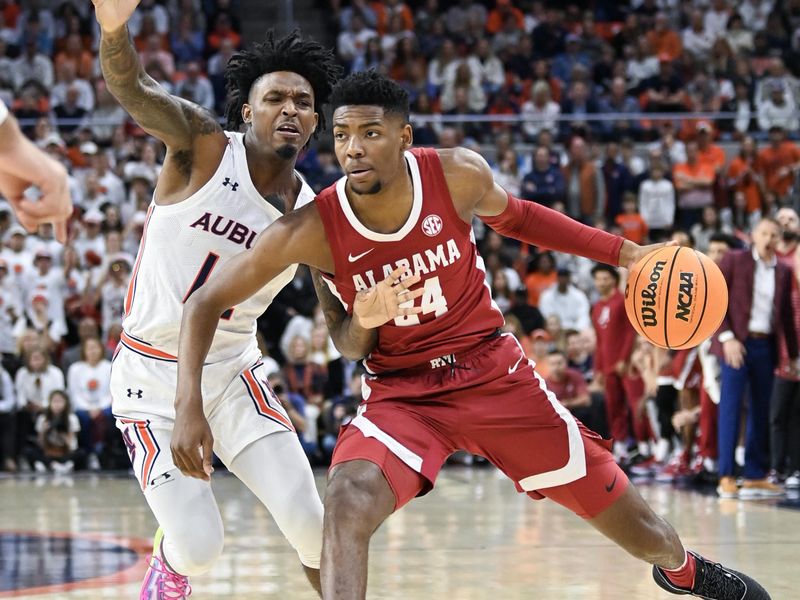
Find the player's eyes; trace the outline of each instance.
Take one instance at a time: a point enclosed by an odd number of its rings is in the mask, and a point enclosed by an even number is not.
[[[366,137],[371,138],[369,137],[373,138],[379,136],[379,132],[372,130],[371,130],[366,133]]]

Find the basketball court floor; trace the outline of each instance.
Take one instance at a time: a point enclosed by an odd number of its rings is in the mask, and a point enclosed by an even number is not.
[[[515,492],[512,484],[490,469],[445,468],[434,491],[390,518],[372,540],[368,599],[523,600],[601,600],[674,598],[654,586],[648,566],[631,558],[564,509],[548,501],[534,502]],[[135,599],[155,524],[133,477],[80,475],[72,477],[8,477],[0,480],[0,598]],[[797,499],[780,502],[747,502],[727,500],[667,486],[644,485],[639,488],[650,503],[677,527],[688,547],[754,575],[769,589],[774,600],[795,599],[800,596],[800,511],[791,509]],[[265,510],[235,478],[217,473],[212,481],[226,527],[226,549],[214,572],[193,581],[195,599],[259,599],[312,600],[316,596],[310,591],[294,554]],[[321,490],[325,474],[319,471],[316,481]]]

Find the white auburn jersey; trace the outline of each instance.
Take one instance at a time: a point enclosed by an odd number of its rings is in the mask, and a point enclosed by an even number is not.
[[[122,342],[131,350],[155,358],[175,360],[178,350],[179,333],[184,303],[190,295],[211,277],[233,256],[252,246],[258,234],[283,215],[266,201],[254,186],[250,178],[242,133],[226,132],[228,143],[218,169],[203,187],[187,199],[174,205],[150,205],[140,246],[125,299]],[[255,337],[256,321],[283,287],[293,279],[296,268],[295,264],[281,273],[248,300],[225,311],[221,317],[206,363],[219,362],[257,350]],[[310,203],[316,194],[304,181],[294,208]]]

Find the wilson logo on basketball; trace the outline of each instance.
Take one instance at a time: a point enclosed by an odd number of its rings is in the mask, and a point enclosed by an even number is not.
[[[678,297],[677,311],[674,317],[685,322],[689,322],[689,316],[694,300],[694,273],[690,272],[680,272],[680,281]]]
[[[641,290],[641,296],[642,300],[641,307],[641,312],[642,322],[644,327],[655,327],[658,323],[655,309],[658,285],[663,269],[667,261],[656,261],[656,262],[650,274],[650,283]]]
[[[422,230],[427,236],[432,237],[436,236],[441,232],[443,225],[442,219],[436,214],[433,214],[426,217],[423,221],[422,226]]]

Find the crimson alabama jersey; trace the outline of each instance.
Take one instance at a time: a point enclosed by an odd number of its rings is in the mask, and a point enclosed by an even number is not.
[[[458,216],[449,193],[439,156],[434,149],[417,148],[404,153],[414,188],[412,208],[406,223],[396,232],[388,234],[373,232],[358,220],[345,194],[346,177],[322,192],[316,200],[334,259],[335,275],[323,274],[324,280],[350,314],[356,293],[374,286],[398,267],[406,267],[405,277],[420,273],[422,281],[414,287],[424,286],[425,293],[414,301],[422,308],[422,314],[400,316],[378,328],[378,345],[364,363],[370,372],[378,373],[414,367],[440,357],[461,352],[476,345],[505,323],[502,314],[493,301],[486,281],[484,263],[477,251],[471,227]]]

